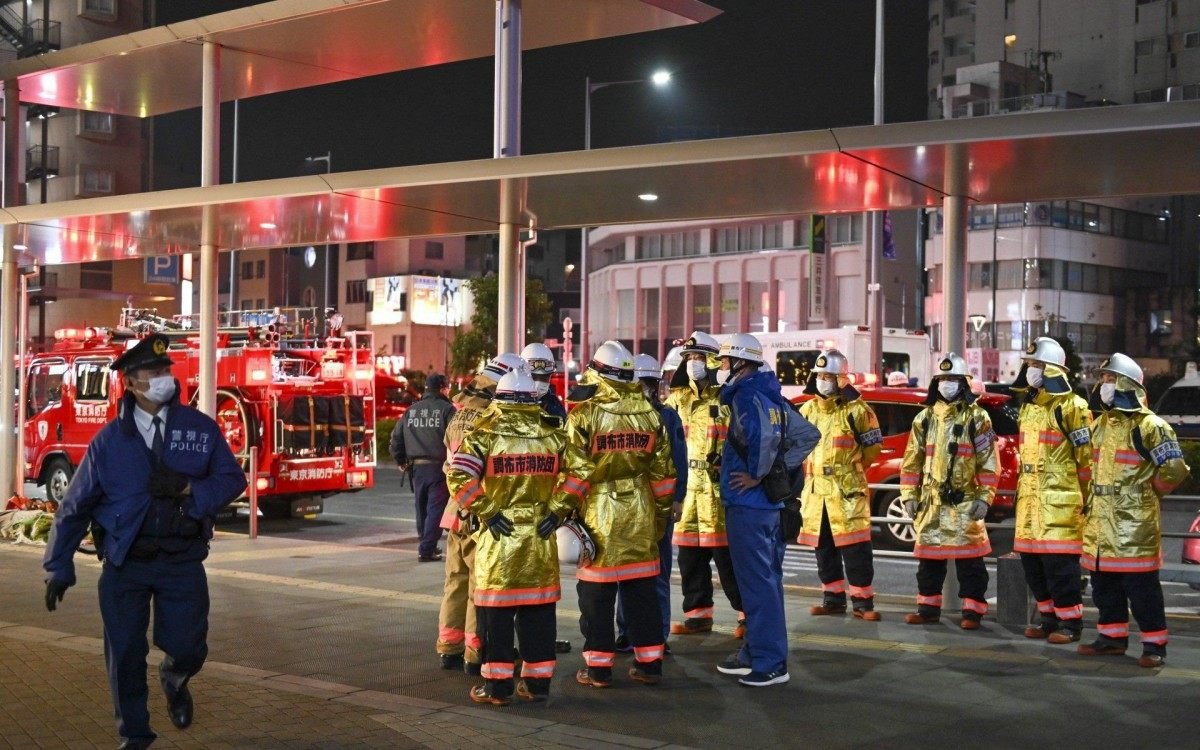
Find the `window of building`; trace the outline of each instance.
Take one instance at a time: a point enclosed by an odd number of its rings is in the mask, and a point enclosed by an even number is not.
[[[440,260],[444,258],[444,243],[439,241],[426,241],[425,246],[425,258],[428,259]]]
[[[256,309],[262,310],[266,308],[266,300],[263,298],[257,298],[255,308]]]
[[[632,338],[636,327],[634,290],[627,289],[617,291],[616,331],[619,338]]]
[[[1153,39],[1135,40],[1135,56],[1146,56],[1153,55],[1155,50],[1155,40]]]
[[[401,355],[406,355],[406,335],[392,335],[392,354]]]
[[[108,398],[108,387],[111,370],[109,366],[111,360],[78,360],[75,365],[75,401],[93,401],[106,402]]]
[[[316,305],[316,290],[311,286],[306,286],[303,290],[301,296],[301,305],[305,307],[312,307]]]
[[[253,309],[253,299],[242,299],[239,303],[239,310],[249,310]]]
[[[1162,102],[1166,100],[1166,88],[1157,88],[1135,91],[1134,94],[1134,103]]]
[[[935,28],[941,25],[940,15],[935,13],[930,15],[929,20],[929,28]]]
[[[266,273],[266,264],[265,260],[257,260],[255,263],[255,277],[260,279],[265,277]]]
[[[992,278],[992,263],[973,263],[969,265],[969,290],[977,290],[990,289]]]
[[[253,278],[253,261],[246,261],[241,263],[240,270],[240,278],[244,280],[248,280]]]
[[[1200,31],[1184,32],[1183,39],[1183,48],[1193,48],[1200,47]]]
[[[804,216],[796,221],[794,225],[794,246],[798,248],[809,248],[811,241],[811,216]]]
[[[926,274],[926,286],[928,293],[933,294],[942,292],[942,279],[941,268],[940,264],[927,269]]]
[[[80,111],[78,121],[78,134],[80,135],[98,138],[112,138],[115,133],[115,119],[111,113]]]
[[[79,15],[93,20],[108,21],[113,21],[117,20],[118,14],[118,0],[79,0]]]
[[[635,242],[635,257],[639,260],[648,260],[663,258],[663,235],[659,234],[651,234],[636,237]]]
[[[748,282],[746,299],[748,318],[748,327],[750,332],[770,332],[770,311],[771,306],[768,282]]]
[[[683,339],[689,332],[685,330],[685,315],[681,313],[685,310],[685,290],[683,286],[669,287],[666,290],[667,327],[662,336],[669,339]]]
[[[113,261],[97,261],[80,264],[80,289],[113,290]]]
[[[707,285],[693,287],[693,327],[698,330],[707,331],[712,329],[712,302],[711,287]]]
[[[642,311],[639,338],[658,338],[659,306],[659,290],[656,288],[642,289]]]
[[[720,284],[718,288],[721,296],[719,308],[720,318],[720,325],[719,332],[724,333],[737,333],[740,329],[739,321],[740,301],[738,292],[740,284],[735,282]]]
[[[938,50],[934,50],[929,53],[929,65],[934,66],[938,65],[940,61],[940,55]]]
[[[115,176],[112,170],[89,166],[81,166],[78,175],[77,191],[80,195],[97,194],[110,194],[114,193]]]
[[[827,232],[830,245],[841,245],[858,243],[862,242],[862,213],[831,216],[827,218]]]
[[[347,261],[369,260],[374,258],[375,242],[354,242],[347,244]]]
[[[366,302],[367,283],[364,278],[359,280],[353,280],[346,283],[345,299],[348,304],[354,304]]]

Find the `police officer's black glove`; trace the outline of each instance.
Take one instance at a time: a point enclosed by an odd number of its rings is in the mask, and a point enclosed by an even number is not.
[[[55,579],[51,579],[46,582],[45,603],[48,611],[52,612],[56,610],[57,603],[62,601],[66,591],[70,587],[66,583]]]
[[[543,539],[548,539],[554,532],[560,524],[560,520],[557,515],[551,512],[546,515],[539,523],[537,527],[537,535]]]
[[[181,495],[188,484],[187,477],[163,465],[159,465],[149,477],[148,490],[152,497],[175,497]]]
[[[502,513],[498,513],[484,521],[494,538],[498,540],[502,536],[511,536],[514,529],[513,523]]]

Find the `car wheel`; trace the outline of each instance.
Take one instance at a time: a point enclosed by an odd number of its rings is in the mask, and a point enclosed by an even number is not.
[[[56,503],[61,504],[73,475],[73,469],[68,460],[60,456],[52,459],[47,463],[43,473],[45,490],[47,499]]]
[[[882,526],[882,538],[887,545],[898,548],[908,550],[913,550],[916,534],[912,524],[884,522]],[[888,518],[905,519],[909,518],[900,499],[899,492],[882,492],[877,503],[876,515]]]

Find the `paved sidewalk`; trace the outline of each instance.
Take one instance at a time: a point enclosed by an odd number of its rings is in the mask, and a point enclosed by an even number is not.
[[[882,623],[807,616],[811,598],[788,593],[792,684],[765,690],[743,689],[711,666],[739,645],[730,636],[733,617],[719,600],[715,633],[674,639],[662,686],[635,686],[624,675],[627,658],[619,659],[614,688],[602,691],[577,686],[571,677],[582,661],[571,570],[563,568],[564,598],[558,609],[559,634],[573,641],[574,653],[560,656],[551,702],[495,708],[471,705],[465,691],[478,679],[440,670],[433,650],[442,566],[416,563],[414,550],[219,534],[207,566],[213,596],[209,663],[193,683],[197,722],[183,733],[172,728],[152,678],[151,716],[159,738],[156,748],[388,748],[508,746],[519,747],[822,747],[994,747],[1082,745],[1172,748],[1196,747],[1185,720],[1200,703],[1200,630],[1195,619],[1172,618],[1168,667],[1155,671],[1136,667],[1136,637],[1126,658],[1090,659],[1022,637],[987,618],[980,632],[965,633],[949,618],[937,626],[913,627],[901,623],[908,604],[884,603]],[[95,589],[98,565],[77,557],[79,581],[54,614],[43,610],[39,549],[0,545],[0,565],[5,582],[0,601],[0,748],[114,747],[116,742],[104,675]]]

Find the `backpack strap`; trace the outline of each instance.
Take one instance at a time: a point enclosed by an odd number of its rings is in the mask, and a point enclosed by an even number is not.
[[[1145,444],[1140,431],[1141,419],[1138,419],[1131,430],[1131,436],[1134,448],[1142,458],[1152,465],[1155,464],[1151,453]]]

